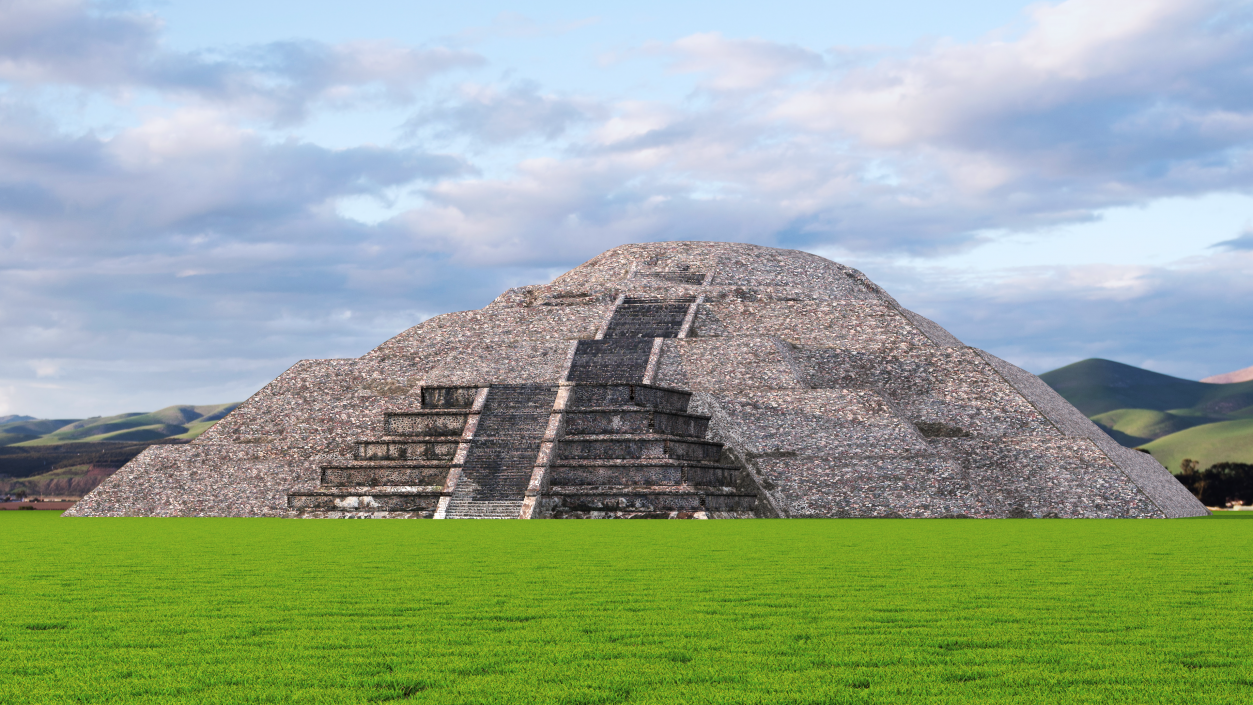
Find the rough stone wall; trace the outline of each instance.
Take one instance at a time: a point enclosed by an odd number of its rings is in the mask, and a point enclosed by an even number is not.
[[[664,340],[653,383],[694,391],[691,411],[712,416],[709,439],[725,443],[729,454],[750,471],[770,512],[782,516],[956,516],[1169,517],[1204,514],[1205,509],[1150,457],[1121,447],[1034,376],[961,342],[933,322],[906,310],[858,271],[807,253],[728,243],[660,243],[616,247],[547,284],[510,289],[484,309],[440,316],[407,330],[357,360],[300,361],[191,445],[152,447],[77,505],[70,515],[286,516],[285,494],[316,488],[320,464],[349,461],[354,441],[380,437],[384,412],[419,410],[421,386],[561,383],[578,341],[595,339],[622,297],[702,298],[688,338]]]

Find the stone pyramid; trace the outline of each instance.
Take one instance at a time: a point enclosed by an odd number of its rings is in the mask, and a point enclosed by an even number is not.
[[[68,515],[486,518],[991,517],[1180,517],[1206,514],[1205,508],[1150,456],[1122,447],[1030,373],[961,342],[936,324],[904,308],[858,271],[811,254],[742,244],[679,242],[616,247],[545,285],[512,288],[482,310],[444,314],[409,329],[358,359],[300,361],[191,444],[152,446],[76,505]]]

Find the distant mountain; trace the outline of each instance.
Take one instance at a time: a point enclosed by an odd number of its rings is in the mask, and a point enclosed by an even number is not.
[[[1233,384],[1210,384],[1178,378],[1107,360],[1094,358],[1075,363],[1041,375],[1043,380],[1089,417],[1118,409],[1152,409],[1162,411],[1186,410],[1191,414],[1229,415],[1253,407],[1253,381]]]
[[[33,419],[25,416],[25,420],[8,422],[0,425],[0,447],[30,441],[34,441],[67,425],[79,421],[75,419]]]
[[[1253,462],[1253,380],[1233,383],[1208,383],[1182,379],[1103,359],[1088,359],[1042,374],[1042,379],[1124,446],[1144,448],[1173,472],[1178,472],[1180,460],[1187,458],[1197,460],[1203,468],[1219,462]]]
[[[178,405],[147,413],[131,413],[85,419],[37,419],[27,416],[0,417],[0,493],[22,491],[34,496],[83,496],[115,470],[153,444],[186,443],[200,435],[240,404],[230,403],[204,406]]]
[[[1249,381],[1253,381],[1253,366],[1239,370],[1204,378],[1199,381],[1204,383],[1219,384],[1225,384]]]
[[[198,436],[236,407],[239,403],[197,406],[189,405],[178,405],[147,413],[126,413],[113,416],[84,419],[29,419],[0,424],[0,446],[8,445],[27,446],[50,445],[77,442],[144,442],[170,438],[190,440]]]

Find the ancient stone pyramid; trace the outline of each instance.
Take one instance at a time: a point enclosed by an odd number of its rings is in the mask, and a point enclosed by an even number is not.
[[[1176,517],[1206,514],[1205,508],[1150,456],[1120,446],[1032,374],[961,342],[928,319],[905,309],[860,272],[811,254],[742,244],[682,242],[616,247],[547,284],[510,289],[484,309],[441,315],[409,329],[359,359],[300,361],[190,445],[154,445],[76,505],[69,515],[511,518],[654,517]]]

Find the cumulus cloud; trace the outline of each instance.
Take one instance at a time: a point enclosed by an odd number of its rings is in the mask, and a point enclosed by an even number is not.
[[[941,42],[851,65],[796,47],[702,33],[680,39],[664,50],[676,57],[674,69],[704,76],[697,89],[713,99],[682,104],[618,101],[583,110],[585,129],[566,135],[567,122],[534,92],[510,95],[487,91],[430,114],[457,128],[502,139],[528,131],[564,136],[565,153],[555,161],[525,161],[509,176],[447,183],[427,194],[427,205],[400,219],[429,241],[438,222],[452,251],[525,252],[517,242],[564,232],[588,248],[703,231],[709,212],[728,213],[760,229],[756,240],[806,247],[838,245],[850,251],[934,255],[977,246],[988,230],[1029,230],[1089,219],[1101,209],[1253,185],[1253,46],[1247,4],[1159,0],[1129,5],[1111,0],[1072,0],[1029,9],[1031,24],[1020,36],[964,43]]]
[[[224,120],[222,114],[190,110],[156,118],[109,138],[73,137],[18,126],[8,131],[0,120],[0,229],[17,235],[16,249],[25,252],[62,250],[72,240],[79,251],[85,246],[118,251],[160,238],[223,235],[247,239],[281,238],[291,222],[320,218],[337,197],[379,194],[388,187],[461,174],[469,167],[459,158],[414,150],[367,147],[333,150],[298,141],[273,142]],[[319,237],[316,228],[305,237]]]
[[[115,404],[131,400],[139,410],[170,389],[205,388],[190,402],[239,397],[294,360],[291,345],[342,355],[359,355],[384,337],[454,304],[438,291],[447,269],[380,232],[335,214],[336,199],[458,175],[468,168],[462,159],[410,149],[369,147],[333,150],[300,141],[272,141],[223,120],[221,115],[189,110],[154,119],[110,137],[73,136],[0,122],[0,301],[0,360],[0,377],[15,388],[13,402],[43,414],[110,413],[99,405],[111,384]],[[351,318],[336,317],[355,302],[369,311]],[[398,301],[427,301],[433,310]],[[461,287],[473,297],[477,288]]]
[[[1239,321],[1248,295],[1249,233],[1218,244],[1223,254],[1168,266],[1048,267],[972,275],[901,264],[901,253],[917,259],[974,248],[994,235],[1092,219],[1104,208],[1253,186],[1253,52],[1247,3],[1081,0],[1033,6],[1024,32],[967,43],[944,41],[846,62],[847,49],[827,51],[701,32],[653,49],[693,90],[680,102],[563,93],[523,79],[471,83],[417,99],[415,91],[440,73],[482,62],[474,53],[374,42],[342,44],[296,41],[194,53],[168,51],[155,16],[104,11],[70,0],[29,3],[1,0],[0,80],[12,85],[72,85],[100,93],[137,87],[159,91],[168,106],[108,135],[64,132],[51,117],[0,95],[0,353],[0,381],[15,412],[45,413],[23,403],[118,380],[111,390],[155,384],[206,394],[172,401],[224,401],[270,378],[297,357],[356,355],[428,314],[481,306],[508,286],[539,281],[623,242],[677,239],[738,240],[836,253],[968,341],[1039,371],[1095,354],[1193,377],[1246,366],[1248,324],[1200,327],[1195,313],[1208,307],[1219,320]],[[334,149],[244,128],[247,117],[288,123],[330,108],[422,99],[398,135],[407,145],[468,144],[465,155],[392,145]],[[338,216],[338,201],[363,196],[414,205],[373,226]],[[1189,375],[1188,356],[1222,361]],[[507,160],[537,145],[545,156]]]
[[[424,108],[406,122],[403,129],[410,137],[428,132],[443,139],[469,138],[492,144],[509,142],[530,137],[553,141],[565,134],[571,129],[607,112],[597,101],[544,94],[534,82],[522,82],[504,87],[472,84],[462,85],[454,97],[442,103]]]
[[[692,34],[674,42],[667,50],[674,58],[671,68],[675,72],[704,74],[707,78],[703,84],[708,89],[719,91],[743,91],[763,88],[798,71],[822,69],[826,63],[822,55],[799,46],[778,44],[757,39],[729,39],[717,32]]]
[[[137,13],[99,14],[90,12],[90,6],[80,0],[0,0],[0,79],[25,83],[58,82],[91,85],[112,85],[131,82],[143,72],[142,61],[158,51],[159,20],[154,15]]]
[[[410,102],[416,89],[438,73],[483,65],[483,58],[471,52],[441,47],[415,48],[384,41],[365,41],[330,44],[308,40],[279,42],[219,51],[177,52],[161,46],[161,23],[154,15],[131,12],[107,12],[95,4],[78,0],[0,0],[0,80],[23,85],[69,85],[98,90],[145,88],[243,111],[279,124],[298,122],[315,106],[340,107],[380,101]]]
[[[968,344],[981,347],[1039,374],[1087,357],[1102,357],[1194,380],[1248,364],[1248,341],[1253,334],[1253,320],[1243,313],[1253,292],[1247,273],[1253,265],[1253,254],[1246,251],[1191,259],[1164,266],[1059,265],[972,272],[922,265],[905,265],[884,260],[853,261],[905,305],[939,322]]]

